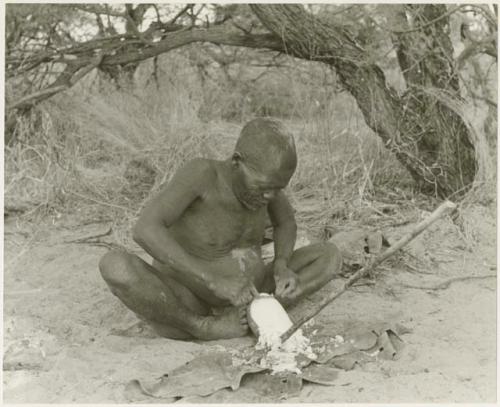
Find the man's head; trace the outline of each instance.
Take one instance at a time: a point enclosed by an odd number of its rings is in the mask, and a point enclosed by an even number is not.
[[[268,203],[278,191],[286,187],[296,168],[297,160],[295,145],[292,135],[276,120],[264,118],[258,118],[249,122],[243,127],[232,157],[233,177],[233,188],[237,196],[244,205],[251,209],[256,209]]]

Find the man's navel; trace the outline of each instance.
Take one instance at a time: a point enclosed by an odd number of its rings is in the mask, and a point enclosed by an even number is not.
[[[253,249],[249,248],[241,249],[243,248],[238,248],[231,251],[231,255],[233,258],[238,260],[239,267],[240,271],[245,272],[246,270],[246,266],[245,261],[251,263],[259,260],[259,254]]]

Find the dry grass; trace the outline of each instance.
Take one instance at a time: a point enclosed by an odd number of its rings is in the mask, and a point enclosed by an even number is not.
[[[228,157],[244,121],[260,113],[248,108],[235,123],[222,118],[228,107],[205,109],[204,104],[209,101],[237,99],[239,90],[226,88],[215,91],[213,87],[201,87],[199,81],[176,77],[163,79],[159,90],[151,83],[132,92],[111,90],[99,92],[83,84],[70,94],[63,94],[39,107],[41,114],[36,127],[29,118],[19,124],[20,143],[5,149],[5,196],[7,207],[25,207],[24,219],[36,222],[65,215],[79,219],[82,223],[105,220],[114,221],[115,238],[119,243],[130,244],[129,230],[143,204],[187,160],[199,156],[221,159]],[[286,106],[292,116],[283,120],[295,135],[299,154],[299,164],[288,190],[300,226],[318,238],[347,224],[380,225],[398,223],[419,197],[408,174],[366,126],[352,98],[344,93],[325,95],[324,90],[317,91],[310,82],[304,83],[287,79],[284,83],[287,90]],[[323,96],[318,103],[319,92]],[[205,110],[211,114],[199,114]]]

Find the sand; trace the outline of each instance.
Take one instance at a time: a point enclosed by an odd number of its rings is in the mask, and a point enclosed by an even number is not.
[[[394,259],[381,267],[375,285],[357,286],[323,310],[315,321],[334,334],[352,323],[379,321],[403,324],[413,331],[403,336],[407,347],[398,361],[379,360],[340,374],[335,386],[305,385],[298,396],[291,398],[287,402],[359,402],[364,403],[411,402],[494,402],[496,397],[496,278],[459,279],[440,289],[414,288],[435,286],[448,279],[496,274],[496,225],[494,208],[475,206],[465,212],[466,228],[462,232],[448,220],[439,221],[407,247],[405,261]],[[63,217],[50,225],[28,225],[7,219],[5,226],[4,273],[4,362],[3,391],[5,403],[125,403],[124,386],[132,379],[151,380],[188,361],[202,349],[216,345],[237,348],[254,345],[253,337],[223,341],[191,343],[158,338],[148,328],[125,336],[119,332],[133,325],[138,321],[108,290],[97,269],[98,260],[105,252],[106,248],[63,242],[83,233],[83,228]],[[255,402],[250,392],[223,391],[212,396],[187,400],[191,402]],[[320,291],[294,310],[292,317],[312,305]],[[383,231],[393,242],[405,232],[403,228]],[[413,259],[413,268],[405,267],[409,259]],[[274,400],[260,397],[261,402]]]

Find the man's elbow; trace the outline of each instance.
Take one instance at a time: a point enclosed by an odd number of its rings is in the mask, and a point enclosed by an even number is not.
[[[144,246],[147,239],[146,237],[147,233],[147,227],[144,223],[139,220],[135,224],[132,229],[132,237],[135,243],[136,242],[139,246],[143,247]]]

